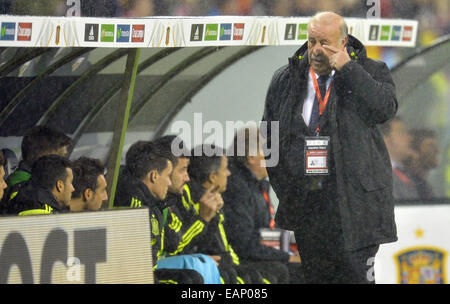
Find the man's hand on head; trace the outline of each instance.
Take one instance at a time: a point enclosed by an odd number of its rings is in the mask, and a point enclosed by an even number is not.
[[[351,60],[346,47],[342,50],[330,45],[323,45],[323,49],[324,48],[332,53],[329,57],[329,63],[332,69],[338,71],[347,63]]]

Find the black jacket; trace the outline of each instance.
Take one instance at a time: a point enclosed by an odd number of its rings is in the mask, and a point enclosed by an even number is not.
[[[237,266],[240,265],[240,259],[229,242],[229,234],[224,225],[226,221],[224,214],[221,209],[211,220],[207,225],[208,229],[197,239],[197,252],[209,255],[218,255],[222,257],[220,263]],[[194,181],[190,181],[185,187],[185,201],[189,204],[183,203],[183,207],[186,209],[193,209],[198,217],[199,209],[199,201],[205,192],[206,190],[202,185]],[[187,190],[190,192],[190,200],[187,196]]]
[[[395,93],[395,87],[389,70],[385,63],[367,58],[364,46],[355,38],[349,35],[347,50],[352,59],[341,70],[336,72],[327,106],[319,121],[321,134],[331,136],[331,174],[325,181],[335,184],[336,193],[332,194],[338,202],[346,249],[350,250],[397,240],[392,191],[392,172],[388,153],[377,125],[385,122],[394,116],[398,106]],[[305,199],[314,179],[304,176],[304,137],[312,135],[300,115],[307,90],[309,67],[306,42],[289,60],[289,64],[279,69],[274,75],[267,93],[263,121],[269,121],[268,134],[270,134],[270,121],[279,121],[279,149],[280,155],[278,165],[268,168],[270,182],[280,201],[276,217],[277,224],[282,228],[295,231],[302,223],[302,218],[307,216],[312,204]],[[268,141],[269,146],[275,144],[268,135]]]
[[[51,214],[68,211],[68,208],[60,206],[55,197],[51,192],[39,186],[34,185],[29,181],[23,183],[21,187],[16,192],[12,193],[12,198],[6,203],[5,210],[5,214],[18,215],[28,215]]]
[[[226,217],[225,228],[229,235],[229,240],[238,255],[244,259],[252,260],[279,261],[287,262],[289,259],[289,254],[280,250],[261,244],[260,228],[269,228],[270,219],[270,215],[267,210],[267,205],[261,191],[261,184],[248,168],[229,158],[229,167],[231,174],[228,178],[227,185],[227,190],[223,193],[224,205],[224,212]]]
[[[164,242],[166,247],[165,254],[169,256],[184,254],[198,253],[198,247],[202,240],[208,228],[208,223],[201,218],[197,213],[193,205],[189,203],[189,197],[185,190],[183,196],[175,194],[169,193],[164,205],[160,210],[166,217],[164,228],[165,229]]]
[[[140,208],[147,207],[149,211],[151,234],[151,240],[153,264],[156,265],[157,262],[165,249],[163,239],[164,241],[163,216],[158,208],[162,203],[153,196],[146,185],[141,181],[132,175],[126,167],[122,167],[120,172],[114,202],[114,207],[119,207]]]

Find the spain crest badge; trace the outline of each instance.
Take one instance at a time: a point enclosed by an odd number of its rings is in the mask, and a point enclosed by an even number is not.
[[[446,284],[446,263],[447,253],[446,251],[436,247],[430,247],[418,247],[408,248],[397,253],[394,257],[397,265],[398,273],[398,284]]]

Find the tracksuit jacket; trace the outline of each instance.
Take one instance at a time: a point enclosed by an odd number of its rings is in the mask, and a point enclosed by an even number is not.
[[[12,193],[10,199],[4,207],[4,213],[12,215],[27,215],[50,214],[68,211],[68,208],[60,206],[55,197],[50,191],[38,186],[34,185],[30,182],[25,182],[17,191]]]
[[[163,214],[165,230],[165,239],[164,241],[167,246],[164,255],[171,256],[182,254],[187,254],[198,253],[198,247],[201,244],[208,229],[208,223],[200,217],[194,206],[189,202],[191,201],[189,188],[186,184],[183,196],[171,193],[169,193],[167,198],[161,206],[160,204],[160,210]]]
[[[151,240],[153,264],[155,265],[160,258],[164,249],[164,231],[162,223],[163,221],[163,216],[158,207],[161,203],[151,193],[145,184],[137,178],[133,176],[126,167],[121,169],[118,181],[114,202],[114,207],[120,207],[137,208],[146,207],[149,209],[149,213],[151,229]]]

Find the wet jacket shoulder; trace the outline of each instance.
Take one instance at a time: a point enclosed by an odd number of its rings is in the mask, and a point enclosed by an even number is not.
[[[7,187],[5,190],[4,195],[0,202],[0,214],[4,214],[8,213],[7,206],[12,197],[16,196],[20,188],[28,182],[31,176],[31,169],[25,162],[21,161],[18,168],[8,176],[7,180],[6,178]]]
[[[60,212],[67,211],[67,209],[60,206],[52,193],[45,189],[34,185],[30,182],[25,182],[12,196],[12,197],[7,203],[5,208],[6,214],[23,216],[21,215],[33,215],[52,214]]]
[[[288,253],[283,252],[277,249],[261,244],[260,228],[267,228],[268,221],[266,208],[259,199],[258,196],[262,196],[259,187],[259,183],[249,170],[242,165],[234,161],[230,161],[230,167],[231,174],[228,178],[227,189],[223,195],[224,203],[224,211],[226,219],[225,224],[225,228],[228,233],[230,242],[238,255],[243,259],[288,261],[289,257]]]
[[[19,162],[19,166],[14,172],[9,175],[6,181],[8,188],[13,186],[19,183],[25,182],[29,180],[31,176],[31,169],[29,165],[28,165],[23,161]]]

